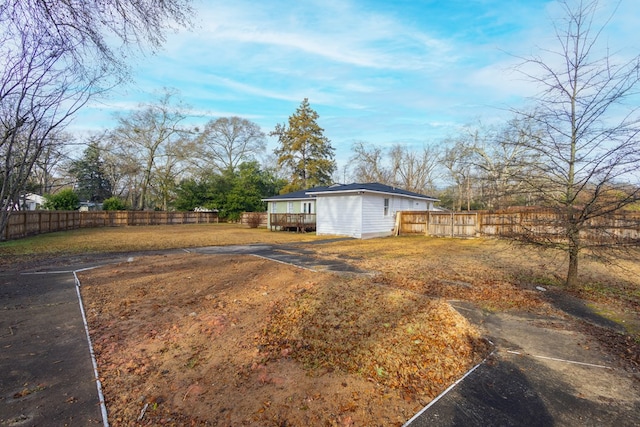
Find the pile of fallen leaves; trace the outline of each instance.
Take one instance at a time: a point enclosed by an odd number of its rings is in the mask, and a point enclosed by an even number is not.
[[[420,294],[388,286],[381,286],[370,279],[354,279],[349,281],[338,281],[310,289],[292,300],[281,301],[274,306],[265,328],[261,346],[270,357],[290,356],[312,371],[337,370],[362,376],[401,392],[407,398],[433,398],[487,354],[488,344],[468,322],[445,301],[427,298]]]
[[[539,311],[544,309],[544,302],[539,297],[538,293],[522,289],[513,283],[477,267],[474,271],[475,277],[453,273],[451,271],[434,269],[430,272],[431,278],[423,273],[404,273],[397,271],[393,271],[381,274],[376,278],[376,282],[382,285],[396,287],[413,291],[432,298],[440,298],[450,300],[461,300],[474,302],[481,306],[494,310],[503,310],[507,309],[526,310],[535,309]],[[408,267],[408,271],[417,271]]]
[[[577,323],[579,330],[588,335],[595,337],[601,345],[602,345],[612,354],[618,356],[616,362],[620,364],[622,368],[635,373],[640,373],[640,339],[634,337],[630,335],[621,333],[607,328],[597,326],[587,322],[583,321]]]

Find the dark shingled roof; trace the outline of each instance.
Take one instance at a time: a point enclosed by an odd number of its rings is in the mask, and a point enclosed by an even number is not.
[[[379,183],[352,183],[350,184],[335,184],[331,186],[322,186],[316,187],[306,190],[302,190],[285,194],[262,199],[264,201],[293,200],[309,199],[314,197],[318,194],[322,194],[346,192],[359,192],[359,191],[380,193],[396,195],[401,195],[414,198],[438,201],[439,199],[421,194],[386,185]]]
[[[311,189],[297,191],[281,195],[273,196],[261,200],[266,201],[288,200],[299,199],[308,199],[314,197],[307,193],[311,191],[320,191],[331,187],[325,186],[321,186],[319,187],[315,187]]]
[[[414,198],[434,200],[435,201],[440,200],[436,198],[413,192],[379,183],[354,183],[342,185],[322,188],[316,188],[305,191],[306,193],[311,195],[321,193],[323,194],[345,192],[356,192],[360,191],[381,193],[401,195]]]

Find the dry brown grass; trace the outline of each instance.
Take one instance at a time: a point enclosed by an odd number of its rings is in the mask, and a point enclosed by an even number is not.
[[[494,239],[471,239],[467,240],[416,236],[404,236],[395,238],[344,241],[308,247],[322,257],[346,259],[364,269],[382,272],[381,282],[401,283],[403,287],[440,297],[468,299],[475,301],[492,301],[487,305],[494,308],[517,307],[526,294],[514,299],[508,291],[515,286],[528,288],[561,286],[566,269],[566,258],[563,253],[551,250],[543,251]],[[110,253],[258,243],[278,244],[310,242],[321,239],[311,232],[307,234],[276,232],[231,224],[201,224],[195,225],[151,226],[86,229],[47,234],[8,242],[0,242],[0,268],[22,260],[73,254]],[[585,258],[581,260],[580,278],[582,283],[578,296],[631,310],[640,306],[640,251],[631,249],[613,264],[602,264]],[[484,283],[486,287],[475,286]]]
[[[496,239],[467,239],[432,238],[421,236],[404,236],[400,237],[368,240],[354,240],[314,246],[317,255],[328,258],[345,259],[364,269],[381,272],[377,280],[381,283],[401,287],[434,297],[473,301],[489,309],[544,309],[541,294],[535,287],[564,290],[563,281],[567,266],[566,255],[560,251],[544,250]],[[640,250],[631,249],[617,257],[614,263],[604,264],[585,256],[580,259],[580,277],[581,286],[574,294],[589,301],[597,310],[611,318],[625,324],[630,332],[640,335],[640,262]]]
[[[84,229],[53,233],[0,243],[0,256],[21,255],[50,255],[105,252],[122,252],[156,250],[224,245],[236,245],[256,243],[269,243],[273,244],[310,241],[318,239],[313,233],[304,234],[294,233],[273,233],[265,229],[250,229],[246,226],[234,224],[196,224],[192,225],[142,226]]]

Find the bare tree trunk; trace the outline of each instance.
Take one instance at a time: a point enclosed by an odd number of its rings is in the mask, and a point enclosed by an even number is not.
[[[153,162],[155,154],[155,149],[151,151],[149,159],[147,159],[147,164],[145,169],[142,183],[141,188],[141,194],[139,202],[139,210],[144,210],[147,206],[147,200],[148,196],[147,194],[151,181],[151,175],[153,166]]]
[[[471,195],[470,176],[467,176],[467,211],[470,211]]]
[[[571,243],[569,250],[569,263],[567,275],[566,280],[566,286],[570,289],[576,289],[579,287],[578,280],[578,267],[579,251],[579,247]]]

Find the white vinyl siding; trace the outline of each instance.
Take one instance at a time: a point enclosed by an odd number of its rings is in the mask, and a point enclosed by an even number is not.
[[[317,235],[341,235],[359,238],[361,237],[362,212],[362,203],[360,195],[338,195],[336,196],[318,196],[316,199],[316,229]]]
[[[361,237],[375,237],[391,235],[395,222],[396,200],[393,196],[374,194],[365,194],[361,196],[362,198],[362,230]],[[385,205],[385,199],[388,199],[388,205]]]
[[[388,195],[371,193],[364,194],[320,196],[316,198],[317,230],[317,235],[343,235],[358,238],[367,238],[387,236],[391,235],[395,224],[396,212],[403,210],[427,210],[430,204],[428,201]],[[385,199],[388,199],[388,205],[385,205]]]
[[[425,211],[430,209],[430,204],[432,209],[432,203],[425,200],[414,199],[404,198],[395,198],[395,211]]]

